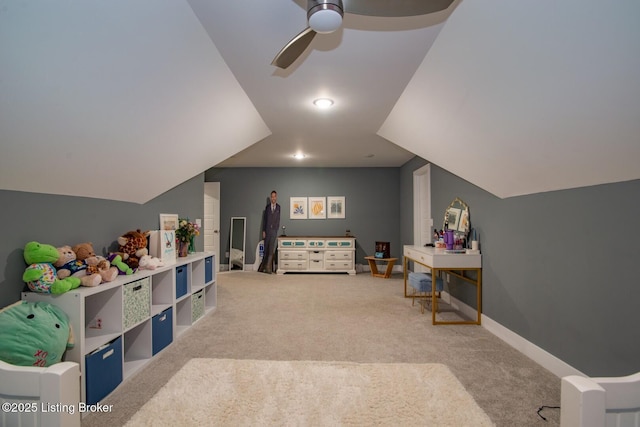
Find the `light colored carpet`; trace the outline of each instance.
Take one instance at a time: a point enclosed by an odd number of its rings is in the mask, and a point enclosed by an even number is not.
[[[548,421],[541,420],[536,411],[542,405],[558,405],[560,401],[560,379],[482,327],[475,325],[432,325],[430,312],[421,315],[419,306],[403,296],[403,274],[393,274],[390,279],[373,278],[369,273],[350,276],[343,274],[298,274],[270,275],[253,272],[231,272],[217,274],[218,292],[217,309],[201,319],[108,396],[103,403],[113,405],[111,412],[93,413],[83,417],[82,427],[123,426],[145,404],[192,358],[202,358],[257,360],[346,362],[361,363],[444,363],[498,427],[559,427],[559,409],[545,409],[542,414]],[[505,301],[501,304],[504,310],[518,310]],[[444,305],[439,307],[443,312],[449,309]]]
[[[232,426],[399,426],[490,426],[494,425],[448,368],[443,364],[375,363],[209,359],[190,359],[132,418],[126,426],[192,426],[209,425]]]

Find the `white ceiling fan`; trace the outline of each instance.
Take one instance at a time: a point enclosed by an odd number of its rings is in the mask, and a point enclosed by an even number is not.
[[[344,13],[348,13],[360,15],[384,17],[399,17],[423,15],[440,11],[448,8],[454,0],[307,0],[307,14],[308,26],[285,45],[272,61],[272,65],[284,69],[290,66],[307,48],[317,33],[324,34],[334,32],[341,26]]]

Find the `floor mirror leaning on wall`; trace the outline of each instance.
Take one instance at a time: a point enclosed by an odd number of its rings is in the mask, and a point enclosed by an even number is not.
[[[244,271],[245,259],[246,222],[246,217],[231,217],[230,236],[229,268],[230,271]]]

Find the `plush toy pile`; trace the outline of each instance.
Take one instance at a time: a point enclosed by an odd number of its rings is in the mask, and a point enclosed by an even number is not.
[[[141,257],[148,254],[148,239],[150,231],[142,232],[139,229],[134,231],[129,231],[117,239],[119,246],[119,255],[121,256],[123,261],[131,268],[135,270],[139,267],[139,261]]]
[[[58,250],[54,246],[33,241],[26,244],[24,250],[24,257],[25,261],[28,265],[23,275],[23,281],[26,282],[30,290],[35,292],[60,294],[76,288],[81,285],[81,280],[77,277],[70,277],[60,278],[53,263],[57,262],[60,256]]]
[[[78,243],[74,246],[66,245],[58,247],[33,241],[26,244],[24,250],[24,257],[27,267],[23,275],[23,280],[32,292],[60,294],[81,286],[91,287],[115,280],[120,275],[131,275],[138,269],[153,270],[164,265],[160,259],[150,256],[147,248],[150,231],[143,232],[138,229],[126,233],[117,238],[119,252],[111,253],[106,257],[97,255],[91,242]]]
[[[79,261],[84,262],[87,266],[87,270],[88,274],[99,274],[103,282],[111,282],[118,276],[119,272],[115,266],[111,266],[111,264],[105,257],[96,255],[92,243],[87,242],[74,245],[72,249]]]
[[[65,312],[55,305],[47,303],[20,301],[5,308],[0,311],[0,360],[15,365],[45,367],[60,362],[66,349],[74,346],[73,336],[68,317]]]
[[[163,261],[158,258],[150,256],[151,255],[144,255],[140,258],[139,263],[139,269],[154,270],[159,267],[164,266],[164,265]]]
[[[67,245],[57,248],[59,256],[54,265],[57,269],[58,278],[63,279],[70,276],[80,278],[82,286],[92,287],[99,285],[102,281],[101,276],[97,273],[90,274],[88,271],[88,266],[86,262],[77,259],[76,254],[70,246]]]
[[[92,287],[115,280],[119,275],[131,275],[139,268],[153,270],[164,265],[160,259],[150,256],[147,249],[149,232],[135,230],[126,233],[118,238],[119,252],[110,253],[108,257],[96,255],[92,243],[88,242],[80,243],[74,246],[64,245],[59,247],[35,241],[28,242],[24,248],[23,255],[27,266],[23,274],[23,280],[31,291],[42,293],[61,294],[82,286]],[[21,366],[48,366],[61,361],[65,350],[73,346],[73,335],[68,317],[58,306],[49,303],[20,301],[0,310],[0,361]]]

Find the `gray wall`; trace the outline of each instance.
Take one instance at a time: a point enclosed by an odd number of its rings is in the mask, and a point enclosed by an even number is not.
[[[635,181],[500,199],[432,164],[431,172],[433,217],[436,222],[453,198],[459,197],[469,205],[472,225],[479,231],[483,256],[483,311],[485,315],[588,375],[597,376],[622,375],[640,371],[640,311],[637,307],[640,297],[637,268],[640,257],[640,231],[636,224],[640,214],[640,181]],[[400,168],[327,169],[319,168],[249,168],[208,170],[204,180],[221,182],[221,247],[228,251],[230,216],[247,216],[247,260],[252,263],[260,232],[261,214],[271,190],[277,189],[288,234],[343,235],[348,227],[358,240],[357,262],[363,263],[362,257],[373,253],[375,240],[390,241],[392,256],[401,257],[403,244],[411,244],[413,239],[412,172],[427,163],[417,157]],[[195,219],[203,216],[203,176],[199,175],[144,205],[84,198],[0,191],[0,219],[4,225],[0,251],[0,307],[18,300],[24,285],[21,279],[25,266],[21,250],[28,241],[36,240],[58,246],[92,240],[97,251],[104,253],[114,248],[116,237],[130,229],[157,229],[159,213],[175,213]],[[289,196],[345,195],[347,219],[343,220],[288,220]],[[452,294],[473,306],[473,289],[469,284],[452,282]],[[197,250],[202,250],[202,237],[196,239]]]
[[[483,313],[497,322],[586,374],[592,376],[625,375],[640,371],[640,283],[637,266],[640,261],[640,228],[636,225],[640,214],[640,181],[634,181],[500,199],[432,164],[431,172],[433,217],[436,222],[453,198],[459,197],[470,206],[471,225],[479,231],[483,260]],[[462,282],[452,284],[454,295],[473,306],[475,301],[472,286]],[[411,172],[424,164],[417,160],[416,167],[402,167],[403,194],[410,194],[405,187]],[[405,200],[400,217],[411,227],[412,210]],[[403,230],[403,243],[411,243],[412,234]]]
[[[376,241],[390,241],[392,256],[400,257],[402,252],[399,237],[400,197],[400,168],[237,168],[219,169],[213,168],[205,173],[205,182],[220,182],[221,264],[229,263],[224,252],[229,250],[229,228],[231,216],[247,216],[247,248],[246,259],[248,264],[255,263],[255,249],[261,238],[262,214],[272,190],[278,191],[278,202],[281,206],[281,225],[285,226],[287,235],[326,235],[344,236],[348,228],[355,237],[357,245],[356,263],[366,264],[363,257],[374,253]],[[345,196],[346,219],[289,220],[289,198],[293,196]]]
[[[159,228],[159,213],[174,213],[194,219],[203,217],[204,178],[201,174],[158,197],[142,205],[133,203],[86,198],[0,190],[0,222],[3,226],[3,235],[0,241],[0,308],[20,299],[20,293],[25,285],[22,281],[22,275],[26,266],[23,256],[23,248],[26,243],[33,240],[57,246],[70,245],[88,241],[92,242],[97,253],[104,255],[111,250],[117,250],[117,237],[132,229],[150,230]],[[196,250],[203,250],[202,236],[196,239]]]

